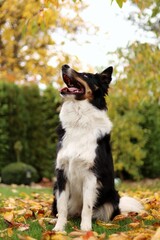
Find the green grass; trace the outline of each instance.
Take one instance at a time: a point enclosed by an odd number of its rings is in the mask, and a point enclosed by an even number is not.
[[[125,181],[117,186],[117,189],[120,191],[126,192],[129,191],[145,191],[149,190],[155,192],[155,191],[159,191],[160,189],[160,179],[145,179],[137,182],[135,181]]]
[[[14,186],[6,185],[0,185],[0,196],[4,198],[11,197],[22,197],[23,195],[23,193],[29,195],[31,195],[33,193],[45,193],[52,194],[52,188],[36,188],[28,186],[22,186],[12,185]]]

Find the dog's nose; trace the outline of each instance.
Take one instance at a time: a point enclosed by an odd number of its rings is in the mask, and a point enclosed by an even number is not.
[[[71,68],[69,66],[65,64],[65,65],[62,66],[62,70],[68,70],[66,69]]]

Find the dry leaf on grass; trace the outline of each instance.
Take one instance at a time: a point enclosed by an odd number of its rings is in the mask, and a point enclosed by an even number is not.
[[[120,234],[113,234],[109,236],[109,240],[131,240],[131,239],[127,234],[123,233],[118,233]]]
[[[108,229],[114,228],[118,228],[121,227],[117,224],[108,223],[98,220],[96,222],[97,225],[104,227]]]
[[[7,237],[11,238],[13,234],[13,229],[11,228],[6,228],[8,229],[0,230],[0,238],[3,239],[7,238]]]
[[[57,232],[57,233],[53,231],[48,231],[44,232],[42,236],[42,240],[68,240],[68,235],[67,237],[65,232],[60,233],[62,232]]]
[[[156,232],[151,239],[152,240],[160,240],[160,227],[159,227]]]
[[[140,222],[134,222],[127,225],[132,228],[136,228],[140,227]]]
[[[3,214],[4,221],[5,220],[8,222],[12,223],[12,222],[14,218],[14,216],[13,212],[7,212]]]
[[[17,237],[18,235],[19,240],[38,240],[27,235],[22,235],[18,234]]]

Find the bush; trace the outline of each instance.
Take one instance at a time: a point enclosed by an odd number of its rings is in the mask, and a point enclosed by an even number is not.
[[[12,163],[3,168],[1,174],[2,178],[2,182],[6,184],[13,184],[11,183],[20,184],[24,184],[28,185],[32,182],[37,182],[39,179],[39,177],[36,169],[30,165],[24,163],[18,162],[16,163]]]
[[[147,130],[147,141],[145,145],[145,148],[147,152],[146,156],[144,160],[144,164],[141,169],[142,173],[144,177],[153,178],[155,178],[160,177],[160,137],[159,139],[160,133],[160,120],[159,122],[160,116],[160,106],[156,101],[154,102],[145,104],[141,110],[145,120],[142,126],[143,128]]]

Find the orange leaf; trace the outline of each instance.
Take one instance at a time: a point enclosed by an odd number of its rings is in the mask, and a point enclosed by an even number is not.
[[[123,214],[119,215],[118,215],[114,217],[113,221],[120,221],[125,219],[129,217],[126,215],[121,215]]]
[[[90,240],[88,239],[94,240],[95,238],[95,236],[93,232],[91,231],[90,231],[86,232],[86,233],[83,237],[84,240]]]

